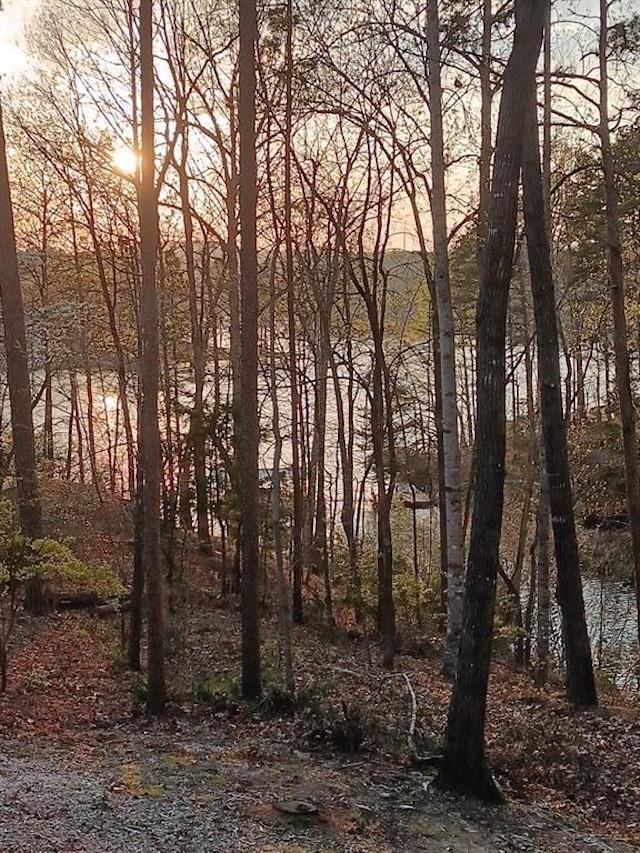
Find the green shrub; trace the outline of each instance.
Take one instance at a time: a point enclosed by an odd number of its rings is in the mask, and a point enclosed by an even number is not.
[[[9,500],[0,500],[0,693],[6,688],[7,650],[17,611],[25,589],[30,580],[37,577],[55,585],[79,588],[103,598],[120,596],[127,591],[113,569],[106,564],[92,566],[77,558],[68,543],[49,538],[30,540],[20,531],[13,505]]]
[[[199,683],[196,689],[196,699],[209,705],[214,711],[234,713],[238,710],[240,699],[240,689],[237,680],[226,674],[211,674]]]

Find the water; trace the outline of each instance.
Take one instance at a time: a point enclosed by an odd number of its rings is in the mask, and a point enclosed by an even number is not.
[[[622,581],[585,578],[583,582],[587,622],[596,666],[622,686],[634,680],[638,648],[635,592],[631,585]],[[94,424],[98,471],[114,470],[115,489],[128,497],[127,449],[116,373],[101,370],[93,376]],[[71,408],[69,373],[60,372],[53,375],[53,424],[57,474],[65,470]],[[332,380],[330,376],[327,418],[327,469],[328,505],[338,508],[342,491],[337,462],[337,414]],[[264,374],[260,383],[261,417],[264,430],[260,463],[263,468],[270,470],[274,442],[268,428],[272,415],[269,389]],[[424,348],[416,347],[401,371],[405,382],[410,382],[418,392],[427,393],[428,370]],[[290,394],[287,371],[278,370],[278,393],[285,444],[283,458],[284,468],[290,461]],[[88,481],[91,475],[86,449],[88,444],[87,397],[84,377],[78,373],[78,402],[85,455],[85,472]],[[356,431],[364,432],[367,415],[366,393],[360,385],[355,389]],[[182,401],[187,409],[194,394],[188,368],[184,366],[180,385]],[[421,532],[421,568],[433,562],[432,537]],[[0,409],[2,434],[8,437],[9,423],[8,395],[5,388]],[[34,423],[37,433],[41,436],[44,422],[44,399],[41,398],[34,410]],[[136,427],[135,376],[130,379],[129,406],[134,432]],[[364,451],[356,451],[354,482],[356,487],[363,474]],[[555,651],[560,656],[559,615],[554,602],[552,618],[556,628]],[[368,355],[364,346],[358,357],[357,369],[362,375],[367,369]],[[44,373],[38,370],[33,377],[34,395],[44,381]],[[71,467],[71,477],[78,478],[78,461],[74,451]],[[304,377],[309,389],[313,389],[313,375]],[[341,388],[346,395],[346,376],[340,379]],[[437,525],[437,518],[430,513],[429,526]],[[207,397],[214,398],[212,385],[207,388]],[[182,418],[182,427],[186,430],[188,423],[186,414]],[[424,511],[417,513],[424,527]],[[73,441],[77,451],[77,438],[74,427]],[[409,550],[406,542],[399,546]],[[365,493],[368,499],[370,491],[368,487]]]

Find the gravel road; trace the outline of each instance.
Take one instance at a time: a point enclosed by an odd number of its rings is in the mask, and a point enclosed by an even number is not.
[[[42,745],[0,743],[0,852],[5,853],[196,853],[294,853],[332,851],[347,853],[412,853],[422,851],[522,851],[526,853],[572,851],[599,853],[630,851],[630,846],[587,836],[539,809],[514,806],[498,810],[451,799],[433,789],[423,775],[361,761],[348,762],[308,755],[276,741],[256,744],[223,736],[211,725],[184,725],[178,732],[161,725],[144,732],[134,728],[101,734],[89,754],[56,746],[43,753]],[[283,800],[299,800],[315,804],[319,813],[306,817],[285,816],[274,805]]]

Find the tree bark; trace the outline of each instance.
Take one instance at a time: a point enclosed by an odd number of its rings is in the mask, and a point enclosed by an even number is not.
[[[431,124],[432,195],[431,208],[434,244],[434,291],[436,297],[439,329],[442,405],[443,460],[447,534],[446,542],[447,558],[447,626],[443,666],[446,673],[454,674],[462,620],[462,607],[464,575],[461,506],[461,484],[455,354],[455,335],[449,267],[442,104],[440,31],[438,0],[428,0],[427,28],[429,105]]]
[[[549,490],[544,449],[544,442],[539,449],[540,488],[537,515],[535,546],[535,576],[537,605],[536,660],[536,668],[535,675],[537,685],[541,687],[547,683],[549,671],[550,618],[549,569]]]
[[[293,672],[291,611],[288,584],[285,576],[282,532],[281,460],[282,456],[283,440],[280,424],[280,412],[278,395],[276,361],[275,351],[276,347],[276,310],[275,274],[272,270],[270,286],[269,325],[270,334],[269,363],[273,425],[274,447],[271,492],[271,521],[276,569],[276,585],[277,589],[280,653],[284,689],[287,694],[293,695],[295,691],[295,684]]]
[[[557,320],[549,240],[546,222],[538,133],[535,79],[531,77],[531,98],[525,117],[525,131],[522,168],[525,224],[538,347],[538,362],[545,457],[557,568],[557,596],[562,615],[567,667],[567,691],[569,700],[576,705],[589,706],[597,704],[597,700],[585,614],[575,525],[566,433],[566,422],[563,418]]]
[[[304,522],[304,510],[300,458],[300,407],[296,335],[292,219],[292,121],[293,99],[292,94],[293,72],[293,0],[287,0],[286,10],[285,95],[286,100],[284,137],[285,147],[284,170],[284,233],[287,295],[288,338],[291,392],[291,434],[293,505],[292,534],[292,565],[293,621],[298,624],[303,621],[302,579],[303,575],[303,547],[302,530]]]
[[[258,450],[259,432],[257,393],[258,359],[258,273],[256,219],[257,196],[256,131],[256,83],[255,54],[257,43],[257,20],[255,0],[239,0],[240,43],[239,54],[239,90],[240,186],[239,192],[241,241],[240,259],[241,331],[240,338],[242,362],[241,373],[241,411],[239,415],[240,432],[238,446],[241,455],[239,472],[241,513],[242,621],[242,693],[245,698],[252,699],[261,695],[259,600]]]
[[[488,227],[488,215],[490,199],[491,164],[492,142],[492,103],[493,97],[491,77],[491,58],[493,17],[492,8],[492,0],[482,0],[482,49],[480,61],[480,88],[481,92],[480,133],[479,182],[479,202],[477,232],[477,256],[480,269],[482,267]]]
[[[2,106],[0,101],[0,286],[11,415],[11,420],[19,518],[22,531],[30,540],[42,537],[42,519],[37,480],[34,438],[24,310],[19,271],[4,129]],[[33,613],[45,613],[49,608],[46,586],[40,577],[36,577],[29,585],[27,593],[27,606]]]
[[[441,784],[494,801],[503,799],[486,763],[484,732],[503,506],[506,429],[505,396],[505,349],[507,308],[513,261],[523,137],[522,113],[531,98],[530,81],[534,73],[541,45],[544,14],[544,0],[518,0],[516,7],[516,27],[512,52],[506,68],[499,114],[487,237],[476,318],[478,350],[477,377],[478,388],[476,484],[466,583],[464,612],[458,665],[446,730],[444,759],[439,779]]]
[[[152,0],[141,0],[140,7],[141,127],[141,180],[139,194],[140,237],[142,278],[141,311],[143,341],[142,362],[142,421],[140,429],[142,442],[141,452],[143,473],[142,493],[143,511],[142,553],[148,588],[149,610],[148,643],[148,711],[154,715],[163,713],[166,701],[165,665],[165,608],[164,581],[160,551],[160,506],[162,466],[158,412],[159,374],[159,322],[156,280],[156,261],[158,236],[157,191],[155,184],[153,92],[154,88],[152,16]]]
[[[192,220],[187,169],[188,143],[188,132],[185,126],[182,136],[181,160],[178,168],[181,209],[185,238],[185,252],[189,299],[189,309],[193,365],[194,369],[194,401],[190,419],[189,438],[193,451],[198,542],[205,553],[210,552],[211,540],[209,521],[206,468],[204,408],[203,402],[204,394],[206,354],[198,304]]]
[[[615,169],[611,145],[609,122],[608,77],[608,29],[607,16],[610,3],[606,0],[600,0],[600,26],[599,49],[600,79],[600,118],[599,129],[605,196],[606,234],[609,281],[611,295],[616,382],[620,411],[624,458],[627,505],[631,534],[634,565],[638,630],[638,637],[640,642],[640,482],[634,405],[631,386],[624,285],[624,272],[621,243],[618,194],[615,182]]]

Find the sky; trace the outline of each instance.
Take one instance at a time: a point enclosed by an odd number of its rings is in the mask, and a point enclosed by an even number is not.
[[[18,76],[34,66],[34,60],[29,57],[26,35],[30,23],[43,0],[0,0],[0,78],[9,79]],[[590,17],[597,16],[598,0],[557,0],[554,4],[554,61],[564,66],[574,64],[584,49],[584,42],[594,37],[583,27],[584,22],[593,25],[598,22]],[[467,211],[476,187],[475,161],[466,161],[450,171],[448,177],[449,209],[449,225],[454,225]],[[412,216],[404,204],[394,214],[395,221],[391,245],[397,248],[414,249],[418,245]],[[639,8],[640,0],[619,0],[615,5],[615,17]],[[583,15],[582,24],[577,22]]]
[[[26,29],[31,18],[39,6],[40,0],[3,0],[0,4],[3,8],[0,12],[0,75],[12,75],[21,73],[29,67],[30,61],[25,49],[26,43]]]

